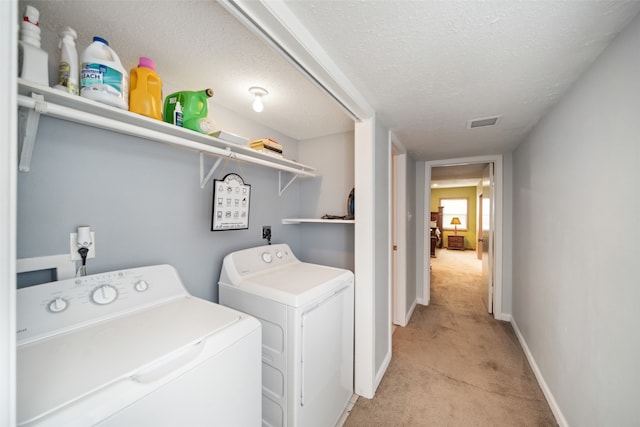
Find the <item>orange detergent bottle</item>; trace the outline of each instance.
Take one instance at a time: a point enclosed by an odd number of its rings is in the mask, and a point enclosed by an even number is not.
[[[144,57],[140,57],[138,67],[131,70],[130,75],[129,108],[130,111],[153,118],[158,120],[162,120],[162,83],[159,77],[155,71],[155,64],[151,59]]]

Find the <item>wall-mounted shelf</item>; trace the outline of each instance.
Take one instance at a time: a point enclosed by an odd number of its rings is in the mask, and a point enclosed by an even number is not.
[[[344,224],[354,224],[355,220],[328,219],[307,218],[287,218],[282,220],[282,224],[290,224],[313,223],[323,223]]]
[[[93,101],[79,96],[75,96],[40,85],[18,79],[18,106],[26,109],[27,113],[21,147],[19,171],[26,172],[30,170],[31,159],[39,122],[39,116],[42,114],[61,119],[170,145],[200,153],[200,170],[201,188],[204,188],[223,158],[229,158],[278,170],[280,174],[279,181],[279,191],[280,195],[298,177],[315,177],[314,168],[283,158],[268,155],[245,146],[232,143],[214,137],[171,125],[167,123]],[[203,155],[220,157],[205,175]],[[292,177],[283,185],[282,172],[291,173]]]

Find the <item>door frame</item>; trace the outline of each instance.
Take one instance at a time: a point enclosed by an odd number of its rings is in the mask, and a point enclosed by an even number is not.
[[[17,62],[18,4],[17,0],[0,1],[0,57],[4,65],[0,70],[0,135],[3,142],[0,146],[0,236],[0,425],[5,426],[15,425],[17,417],[16,409],[16,261],[17,187],[17,74]]]
[[[495,218],[494,222],[495,226],[494,234],[495,238],[494,247],[494,257],[495,269],[493,303],[493,317],[499,320],[510,321],[510,315],[503,312],[502,299],[503,295],[503,223],[502,212],[504,204],[503,193],[504,184],[503,159],[502,154],[489,155],[447,159],[430,161],[425,161],[424,186],[425,199],[422,213],[423,217],[430,211],[431,193],[431,168],[435,167],[494,162],[495,201],[494,206]],[[427,246],[430,242],[426,235],[427,231],[426,227],[422,232],[425,236],[423,248],[418,260],[423,267],[422,284],[423,296],[422,300],[424,305],[428,305],[430,297],[430,275],[428,254],[430,250]]]
[[[392,178],[391,199],[390,203],[391,207],[392,235],[390,240],[391,244],[392,277],[391,283],[392,299],[392,323],[403,327],[407,325],[410,315],[407,305],[407,240],[406,220],[407,216],[406,183],[407,158],[406,149],[390,134],[391,148],[391,168]]]
[[[486,260],[484,253],[485,249],[483,244],[482,265],[482,277],[487,286],[487,310],[491,315],[495,310],[494,306],[495,272],[495,213],[495,165],[492,163],[488,163],[483,170],[482,183],[483,204],[487,196],[489,197],[489,225],[487,234],[488,238],[488,245],[486,248]],[[480,231],[483,241],[485,238],[485,233],[483,229]],[[486,213],[482,213],[486,216]]]
[[[482,235],[483,219],[482,221],[483,207],[482,205],[483,201],[483,192],[480,192],[477,196],[477,205],[476,234],[477,238],[476,247],[476,254],[478,259],[481,260],[482,256],[483,242]]]

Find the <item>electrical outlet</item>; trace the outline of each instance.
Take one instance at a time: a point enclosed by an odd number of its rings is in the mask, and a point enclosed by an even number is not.
[[[271,239],[271,226],[263,226],[262,229],[262,238],[270,241]]]
[[[79,248],[77,244],[77,233],[70,233],[70,253],[72,261],[77,261],[82,259],[78,251]],[[87,259],[95,258],[95,248],[96,244],[94,231],[90,233],[91,237],[92,243],[89,247],[89,251],[87,255]]]

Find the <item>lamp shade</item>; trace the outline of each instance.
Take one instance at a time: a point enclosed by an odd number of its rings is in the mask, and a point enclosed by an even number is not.
[[[457,217],[453,217],[451,221],[451,225],[461,225],[461,222],[459,218]]]

